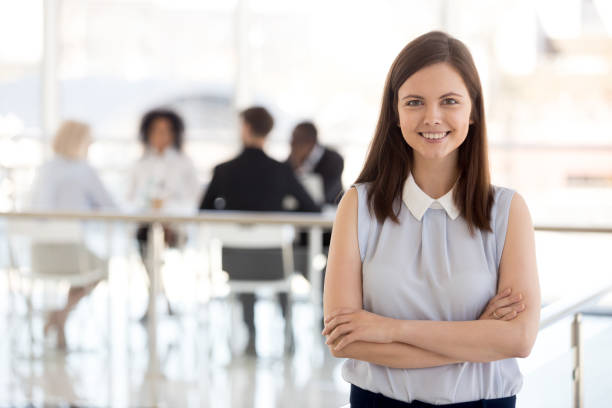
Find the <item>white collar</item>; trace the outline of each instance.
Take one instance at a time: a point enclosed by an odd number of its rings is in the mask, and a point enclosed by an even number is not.
[[[451,190],[441,197],[437,199],[433,199],[424,192],[421,189],[416,183],[411,173],[409,174],[405,182],[402,194],[402,200],[406,205],[412,214],[417,220],[421,221],[423,216],[428,208],[440,209],[444,209],[452,220],[456,219],[460,213],[459,209],[455,205],[453,198],[454,186]]]
[[[322,157],[326,150],[322,146],[317,143],[313,148],[299,169],[299,172],[307,173],[312,172]]]

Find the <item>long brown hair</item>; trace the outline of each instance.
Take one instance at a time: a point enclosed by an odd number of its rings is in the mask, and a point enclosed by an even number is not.
[[[466,221],[471,232],[476,228],[491,232],[490,213],[494,198],[490,180],[487,150],[485,118],[482,89],[478,73],[469,50],[462,42],[442,32],[432,31],[413,40],[401,51],[394,61],[386,78],[380,114],[374,137],[371,143],[365,164],[356,182],[361,183],[366,182],[370,183],[368,201],[370,209],[381,224],[387,217],[397,223],[401,205],[397,205],[398,199],[401,195],[406,178],[412,169],[413,159],[413,149],[406,143],[398,126],[399,118],[398,107],[398,89],[412,75],[423,68],[441,62],[449,63],[461,76],[469,92],[472,104],[471,121],[467,137],[460,147],[458,156],[459,176],[453,196],[455,204]]]

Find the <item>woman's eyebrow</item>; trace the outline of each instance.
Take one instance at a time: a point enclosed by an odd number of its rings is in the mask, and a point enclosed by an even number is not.
[[[454,96],[463,98],[464,97],[462,94],[455,92],[449,92],[440,96],[439,99],[445,98],[450,96]],[[414,94],[410,94],[401,98],[401,100],[408,99],[408,98],[415,99],[425,99],[424,97],[419,95]]]
[[[401,98],[401,100],[408,99],[406,98],[421,99],[426,99],[423,97],[418,95],[410,94],[411,95],[407,95]]]
[[[439,99],[445,98],[451,96],[463,97],[464,96],[460,94],[455,92],[448,92],[439,97]]]

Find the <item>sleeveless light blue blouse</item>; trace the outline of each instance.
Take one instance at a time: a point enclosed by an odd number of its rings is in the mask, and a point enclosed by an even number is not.
[[[403,192],[398,225],[388,219],[381,225],[369,210],[367,203],[367,184],[355,184],[358,195],[358,239],[362,264],[363,308],[376,314],[404,320],[461,321],[478,319],[484,308],[497,291],[498,271],[506,234],[510,205],[514,192],[508,188],[494,187],[495,199],[491,216],[492,233],[477,229],[474,236],[470,235],[467,224],[452,201],[452,190],[437,200],[432,199],[421,190],[410,175],[407,179]],[[361,388],[406,402],[417,400],[433,404],[445,404],[506,397],[516,395],[522,386],[522,377],[515,358],[486,363],[462,363],[430,368],[412,369],[395,369],[349,358],[343,365],[342,373],[345,380]]]

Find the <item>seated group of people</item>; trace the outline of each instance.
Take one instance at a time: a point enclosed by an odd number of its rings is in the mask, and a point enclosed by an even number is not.
[[[255,106],[240,112],[240,136],[244,149],[237,157],[215,167],[211,181],[203,191],[192,161],[183,151],[185,127],[182,118],[170,109],[156,109],[146,114],[141,121],[140,138],[144,147],[143,155],[135,164],[129,179],[128,206],[137,211],[191,212],[196,207],[203,210],[274,211],[320,212],[322,204],[337,204],[343,190],[341,180],[344,163],[341,156],[333,150],[322,146],[318,141],[316,126],[310,122],[299,123],[292,132],[290,155],[285,162],[278,162],[264,153],[264,145],[274,125],[273,117],[264,107]],[[53,143],[54,157],[39,169],[32,190],[32,209],[81,211],[98,210],[120,210],[118,206],[105,187],[94,169],[87,162],[87,154],[91,139],[89,125],[74,121],[65,121],[56,133]],[[56,328],[59,348],[66,347],[64,328],[69,314],[81,298],[87,295],[95,285],[70,289],[66,308],[51,313],[45,329]],[[240,297],[243,307],[243,315],[249,330],[248,354],[255,354],[254,295],[244,294]],[[310,175],[315,175],[319,183],[322,197],[312,197],[302,183]],[[141,256],[146,256],[148,225],[138,227],[137,235]],[[168,246],[179,246],[182,237],[175,230],[165,227],[165,241]],[[281,307],[286,310],[286,297],[281,296]]]

